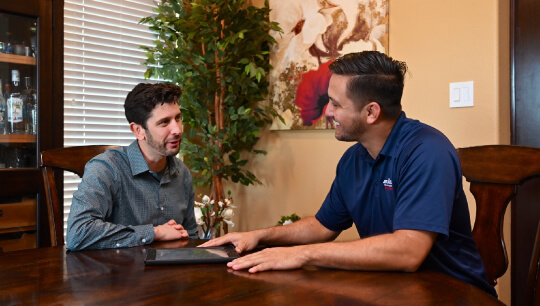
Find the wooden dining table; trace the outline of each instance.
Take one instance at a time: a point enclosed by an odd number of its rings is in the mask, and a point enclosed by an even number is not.
[[[234,271],[221,264],[145,266],[144,259],[148,248],[173,248],[194,246],[200,244],[201,240],[179,240],[171,242],[161,242],[139,247],[70,252],[63,246],[39,248],[0,254],[0,305],[159,305],[163,304],[182,305],[206,305],[210,304],[229,305],[502,305],[500,301],[480,289],[441,273],[430,271],[420,271],[415,273],[350,271],[320,268],[311,266],[289,271],[271,271],[252,274],[246,271]]]

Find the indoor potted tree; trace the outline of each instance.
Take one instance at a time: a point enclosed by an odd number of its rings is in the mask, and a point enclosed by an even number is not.
[[[210,197],[216,203],[225,201],[222,179],[245,185],[261,183],[252,172],[244,168],[248,161],[246,153],[266,154],[266,152],[254,149],[262,130],[278,115],[272,108],[260,104],[267,93],[268,82],[266,77],[270,69],[269,56],[271,46],[276,43],[269,31],[281,31],[277,23],[269,21],[269,8],[267,0],[263,7],[250,6],[245,0],[161,0],[156,9],[156,15],[145,18],[140,22],[147,24],[157,35],[154,47],[141,47],[147,51],[145,77],[169,80],[179,85],[184,90],[180,103],[185,131],[181,149],[185,164],[192,170],[195,186],[211,188]],[[219,236],[219,224],[214,224]],[[227,233],[227,224],[222,227]],[[215,204],[214,213],[219,208]]]

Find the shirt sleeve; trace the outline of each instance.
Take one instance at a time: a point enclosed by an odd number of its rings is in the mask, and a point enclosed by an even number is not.
[[[350,148],[340,160],[336,169],[336,176],[329,192],[318,212],[315,216],[318,221],[329,230],[336,231],[342,231],[351,227],[353,223],[352,217],[347,207],[343,196],[342,187],[340,183],[341,173],[345,160],[350,158]]]
[[[454,200],[460,187],[461,174],[458,157],[454,147],[448,142],[438,140],[434,142],[428,139],[416,146],[409,152],[403,155],[399,172],[399,187],[393,225],[393,230],[406,229],[421,230],[439,233],[448,238]]]
[[[115,183],[116,174],[113,168],[104,161],[93,159],[86,165],[84,175],[78,189],[74,194],[69,216],[66,238],[66,246],[68,250],[96,249],[126,247],[138,246],[151,243],[154,238],[153,224],[129,226],[107,222],[107,217],[111,215],[113,208],[113,197],[118,192],[114,189],[120,185]]]
[[[347,209],[341,200],[339,193],[337,190],[336,181],[335,180],[325,200],[319,210],[315,216],[318,221],[329,230],[339,232],[347,229],[352,226],[353,221]]]

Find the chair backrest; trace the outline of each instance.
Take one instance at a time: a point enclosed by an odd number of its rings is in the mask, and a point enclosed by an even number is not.
[[[119,146],[103,145],[91,145],[89,146],[80,146],[64,148],[49,150],[41,152],[40,161],[40,165],[42,173],[46,196],[51,244],[55,246],[59,244],[64,245],[63,228],[63,204],[59,199],[57,191],[57,187],[54,174],[56,170],[63,170],[72,172],[82,177],[84,173],[84,168],[87,162],[95,156],[111,148],[116,148]]]
[[[540,176],[540,148],[535,148],[510,145],[490,145],[458,149],[463,175],[470,184],[470,190],[476,200],[476,217],[473,229],[473,236],[486,269],[488,280],[493,286],[497,283],[497,279],[505,273],[508,267],[508,259],[503,236],[503,218],[508,204],[518,192],[518,186],[530,179]],[[535,295],[539,298],[540,292],[535,291],[538,279],[538,271],[537,267],[540,259],[540,226],[536,236],[535,251],[531,260],[531,267],[529,271],[529,281],[527,285],[527,300],[534,304],[533,300]]]

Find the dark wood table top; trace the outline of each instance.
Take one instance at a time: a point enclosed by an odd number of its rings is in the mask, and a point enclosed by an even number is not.
[[[480,289],[437,272],[424,271],[415,273],[346,271],[311,267],[289,271],[273,271],[251,274],[246,271],[232,271],[223,264],[173,266],[145,266],[143,260],[147,247],[162,248],[192,246],[201,242],[184,240],[131,248],[67,252],[63,246],[26,250],[0,254],[0,305],[23,304],[105,305],[114,304],[140,305],[145,304],[189,304],[260,305],[343,305],[374,304],[397,305],[501,305],[499,301]]]

